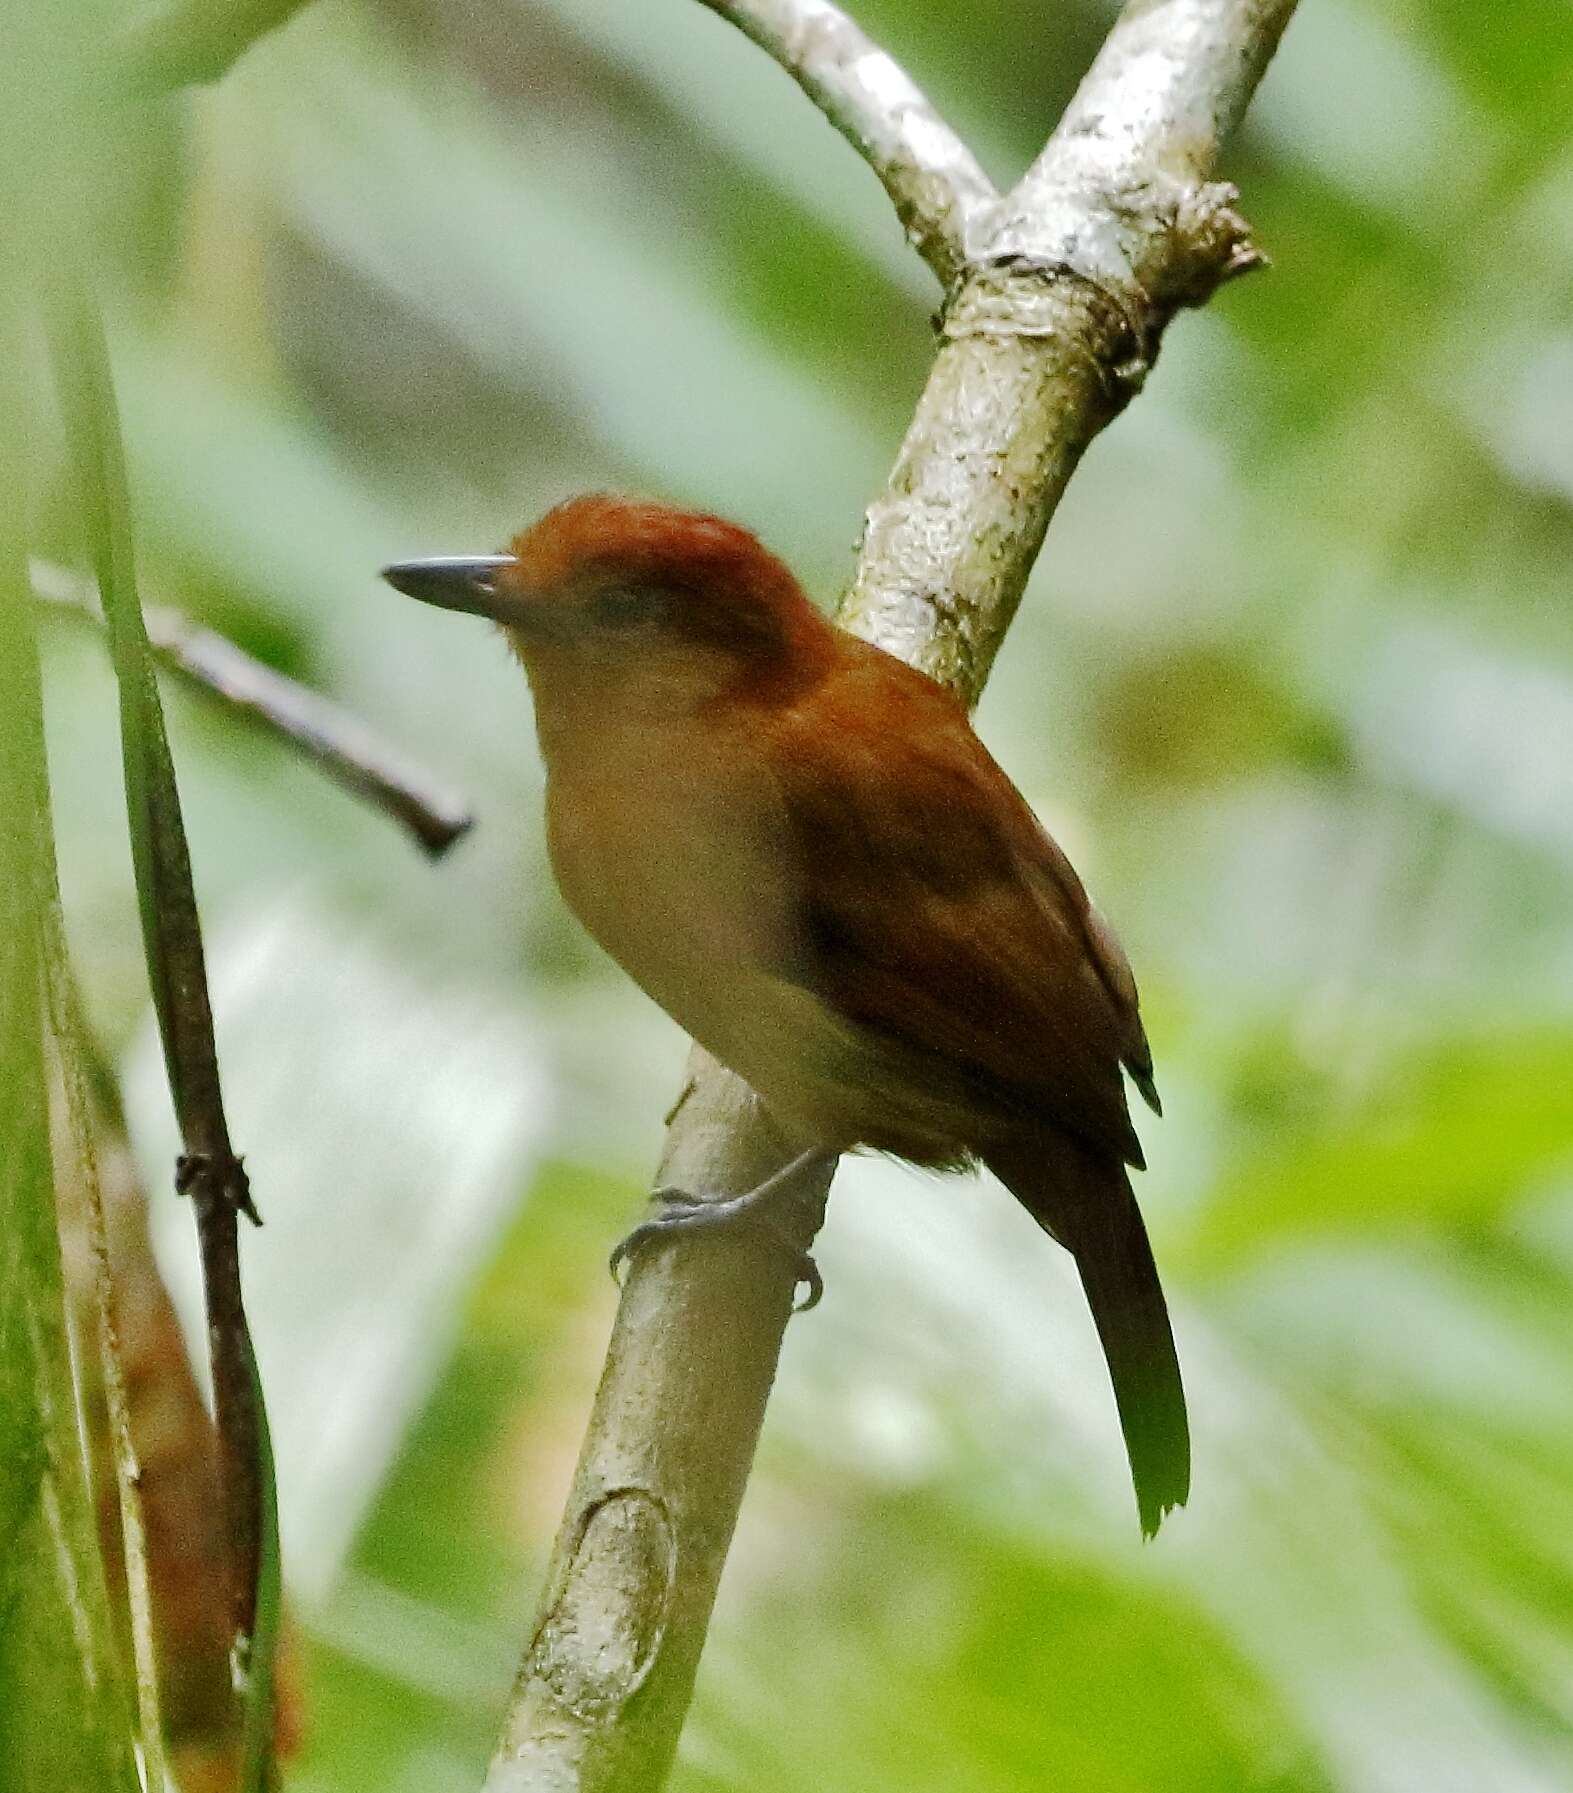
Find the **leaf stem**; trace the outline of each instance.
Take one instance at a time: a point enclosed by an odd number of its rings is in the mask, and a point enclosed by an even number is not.
[[[125,461],[102,322],[84,271],[74,270],[56,284],[49,319],[55,376],[80,506],[105,616],[119,696],[123,769],[144,947],[172,1098],[185,1149],[178,1177],[192,1195],[204,1276],[226,1529],[230,1545],[235,1661],[253,1659],[257,1610],[277,1600],[277,1589],[258,1589],[271,1518],[271,1486],[261,1454],[264,1428],[241,1289],[237,1221],[240,1211],[256,1217],[239,1160],[232,1149],[223,1103],[201,932],[181,809],[137,586]],[[253,1701],[271,1693],[271,1678],[253,1667],[245,1679],[249,1723]],[[264,1759],[246,1793],[265,1787],[272,1771]]]

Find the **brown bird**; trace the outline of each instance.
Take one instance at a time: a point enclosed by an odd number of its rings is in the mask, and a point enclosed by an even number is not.
[[[919,672],[826,621],[785,566],[744,530],[716,517],[603,495],[561,504],[518,538],[509,554],[401,563],[383,575],[408,596],[496,620],[526,668],[546,771],[550,858],[565,898],[596,941],[693,1037],[749,1084],[803,1155],[765,1184],[725,1203],[679,1204],[629,1238],[759,1212],[808,1160],[860,1146],[943,1170],[984,1163],[1076,1261],[1109,1366],[1145,1534],[1189,1492],[1186,1406],[1166,1306],[1126,1168],[1144,1163],[1127,1107],[1121,1066],[1156,1112],[1159,1108],[1131,968],[1068,861],[976,736],[959,700]]]

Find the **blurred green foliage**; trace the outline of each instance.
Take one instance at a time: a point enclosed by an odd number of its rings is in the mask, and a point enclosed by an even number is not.
[[[681,1793],[815,1789],[1538,1793],[1573,1781],[1573,160],[1565,101],[1573,25],[1564,1],[1306,0],[1227,166],[1275,266],[1175,325],[1147,390],[1089,455],[1055,523],[979,724],[1119,924],[1143,984],[1167,1107],[1142,1193],[1173,1299],[1198,1431],[1195,1494],[1153,1547],[1139,1549],[1113,1415],[1074,1279],[997,1192],[858,1163],[844,1170],[824,1244],[825,1308],[794,1327],[675,1782]],[[689,0],[318,0],[208,92],[106,107],[94,210],[148,586],[342,697],[469,788],[482,823],[439,868],[226,716],[181,698],[170,715],[209,938],[235,1134],[269,1225],[249,1246],[262,1373],[275,1393],[286,1547],[305,1644],[308,1742],[292,1783],[313,1793],[476,1784],[524,1632],[612,1309],[603,1258],[633,1209],[681,1063],[678,1036],[572,929],[550,885],[537,821],[539,774],[518,674],[484,632],[398,604],[373,573],[406,553],[488,549],[571,490],[625,485],[736,514],[832,598],[925,373],[936,293],[867,171],[758,52]],[[112,692],[95,642],[46,635],[53,775],[73,944],[100,1029],[120,1055],[150,1182],[171,1150],[114,785]],[[870,0],[859,12],[1004,177],[1030,159],[1109,20],[1103,4]],[[77,520],[45,430],[36,447],[35,547],[78,559]],[[187,1215],[162,1201],[172,1277],[189,1279]]]
[[[54,896],[37,649],[19,535],[13,524],[0,545],[0,877],[0,1251],[0,1689],[0,1751],[10,1786],[134,1788],[136,1781],[114,1667],[114,1644],[73,1403],[54,1201],[43,1010],[45,982],[63,957]],[[20,478],[22,457],[10,417],[0,428],[0,468]],[[14,327],[17,312],[0,293],[0,320]],[[0,342],[15,343],[19,332],[5,328]]]
[[[60,20],[47,3],[6,24],[6,53],[0,57],[0,402],[0,805],[0,1784],[24,1788],[90,1785],[113,1793],[139,1785],[75,1406],[53,1176],[49,1091],[56,1064],[46,1046],[45,1017],[64,985],[65,953],[57,888],[38,645],[28,574],[27,495],[34,471],[38,409],[28,374],[38,286],[55,268],[68,156],[53,154],[53,119],[69,107],[70,51],[84,20]]]

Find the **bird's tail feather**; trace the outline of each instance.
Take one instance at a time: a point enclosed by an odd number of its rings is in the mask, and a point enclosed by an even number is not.
[[[1075,1256],[1109,1369],[1129,1458],[1143,1534],[1152,1537],[1168,1509],[1185,1503],[1190,1483],[1190,1445],[1185,1398],[1165,1301],[1144,1226],[1125,1167],[1113,1158],[1096,1155],[1064,1135],[1035,1134],[989,1155],[988,1164],[1039,1224]]]

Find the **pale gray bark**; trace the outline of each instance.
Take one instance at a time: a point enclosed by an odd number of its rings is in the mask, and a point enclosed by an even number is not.
[[[998,200],[997,192],[971,152],[895,60],[866,37],[859,27],[829,0],[701,0],[709,8],[734,24],[792,75],[833,126],[850,141],[882,181],[913,244],[947,285],[964,266],[970,220]]]
[[[1259,261],[1227,187],[1208,184],[1224,135],[1239,120],[1293,10],[1294,0],[1131,0],[1042,155],[1008,196],[941,173],[976,166],[952,139],[912,180],[892,177],[900,119],[879,119],[877,82],[848,99],[834,72],[845,69],[848,22],[819,0],[756,0],[716,6],[782,61],[880,172],[919,243],[950,284],[936,361],[887,487],[874,502],[840,621],[975,700],[1008,626],[1056,503],[1085,446],[1140,386],[1169,317]],[[686,1241],[640,1254],[629,1276],[542,1603],[487,1784],[489,1793],[654,1793],[673,1758],[793,1299],[790,1256],[742,1234]],[[750,1186],[788,1155],[746,1087],[696,1050],[660,1169],[660,1181],[722,1196]],[[804,1204],[799,1235],[806,1249],[822,1215],[822,1200]]]

